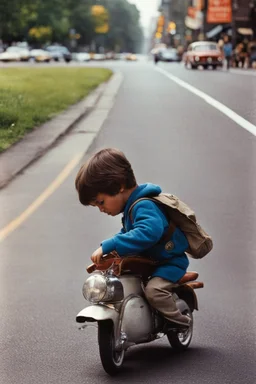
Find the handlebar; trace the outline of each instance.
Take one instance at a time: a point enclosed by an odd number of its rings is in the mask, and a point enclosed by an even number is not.
[[[102,259],[101,263],[96,265],[94,263],[90,265],[86,268],[87,272],[90,273],[94,272],[96,269],[99,270],[105,270],[111,266],[114,262],[114,261],[118,261],[118,263],[121,259],[117,252],[115,251],[112,252],[103,256]]]

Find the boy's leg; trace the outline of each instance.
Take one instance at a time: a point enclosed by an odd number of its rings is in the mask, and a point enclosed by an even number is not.
[[[181,314],[177,307],[171,291],[176,284],[159,277],[153,277],[148,283],[145,289],[145,294],[147,299],[152,307],[153,307],[163,314],[163,315],[169,322],[183,325],[188,326],[191,321],[189,317]]]

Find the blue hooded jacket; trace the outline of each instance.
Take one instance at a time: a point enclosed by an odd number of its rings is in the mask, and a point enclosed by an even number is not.
[[[157,267],[152,277],[160,277],[175,283],[185,274],[189,263],[188,258],[184,252],[189,246],[187,239],[181,230],[177,227],[168,241],[172,241],[173,245],[172,250],[166,250],[165,245],[167,241],[162,238],[169,228],[169,223],[162,206],[150,200],[142,200],[135,205],[132,210],[132,221],[128,214],[129,209],[136,200],[143,197],[156,196],[162,192],[161,188],[153,184],[149,183],[140,185],[132,192],[125,206],[122,219],[123,227],[119,233],[111,238],[103,241],[101,245],[103,250],[103,255],[115,250],[121,256],[125,256],[137,254],[165,263]]]

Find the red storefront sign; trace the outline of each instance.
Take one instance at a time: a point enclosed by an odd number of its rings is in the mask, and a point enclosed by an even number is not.
[[[232,19],[232,15],[231,0],[209,0],[208,2],[207,17],[207,22],[210,23],[231,23]]]

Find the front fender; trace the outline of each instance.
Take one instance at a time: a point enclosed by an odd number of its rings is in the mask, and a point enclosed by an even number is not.
[[[119,313],[114,309],[108,307],[104,305],[96,304],[98,305],[93,305],[85,308],[77,314],[76,319],[77,322],[80,323],[89,322],[93,322],[105,320],[112,320],[114,324],[116,324],[118,320],[119,316]]]

